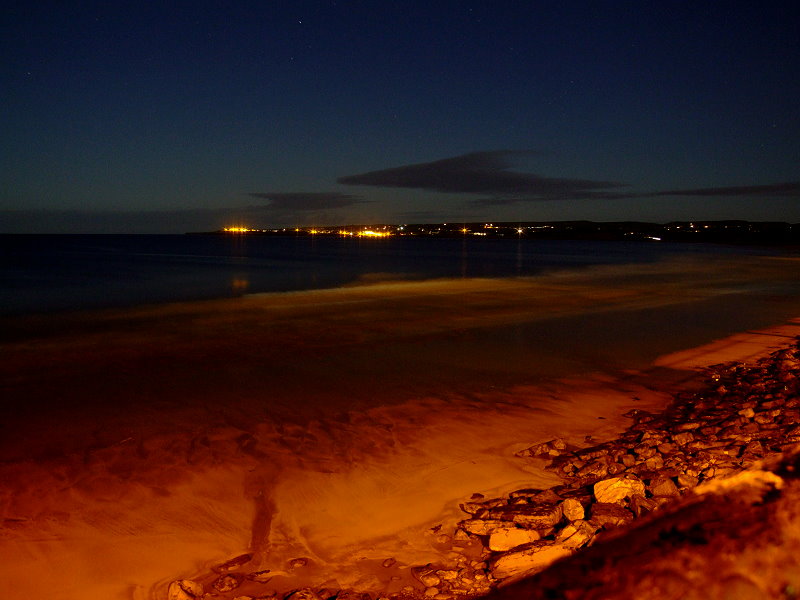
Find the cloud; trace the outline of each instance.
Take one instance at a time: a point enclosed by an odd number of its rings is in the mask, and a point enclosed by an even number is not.
[[[655,192],[645,195],[650,196],[742,196],[761,197],[765,196],[782,197],[800,197],[800,182],[785,182],[773,184],[762,185],[719,187],[675,190],[670,190]]]
[[[545,177],[536,174],[511,171],[514,157],[536,154],[531,151],[500,150],[496,151],[475,152],[431,162],[414,164],[337,178],[339,184],[416,189],[447,193],[482,194],[490,197],[474,201],[480,204],[507,204],[526,201],[618,197],[617,193],[610,193],[601,191],[625,186],[619,182]]]
[[[347,207],[362,203],[371,202],[357,195],[334,192],[294,193],[272,192],[253,192],[246,194],[251,197],[268,200],[269,204],[264,207],[278,212],[291,211],[297,211],[301,212],[310,211],[329,210]]]

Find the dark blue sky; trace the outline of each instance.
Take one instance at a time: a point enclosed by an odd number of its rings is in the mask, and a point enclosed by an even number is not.
[[[291,1],[262,2],[180,2],[148,3],[30,2],[4,3],[0,28],[1,148],[0,231],[121,231],[166,232],[218,228],[235,222],[255,226],[386,222],[586,219],[605,220],[744,219],[800,221],[800,10],[785,2],[405,2]]]

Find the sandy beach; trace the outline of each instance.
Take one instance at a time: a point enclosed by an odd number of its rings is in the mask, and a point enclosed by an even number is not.
[[[514,452],[557,435],[575,443],[607,439],[626,427],[625,411],[663,407],[672,391],[694,384],[698,367],[761,356],[800,333],[800,261],[787,257],[702,257],[642,265],[596,267],[517,279],[470,279],[399,282],[112,311],[21,317],[2,320],[2,416],[0,428],[0,560],[5,598],[162,599],[171,580],[194,575],[246,551],[276,575],[271,583],[277,590],[328,582],[378,591],[402,583],[402,566],[436,559],[446,551],[439,538],[462,517],[457,504],[476,492],[497,496],[516,488],[555,484],[555,475],[515,458]],[[308,558],[307,566],[290,570],[288,560]],[[394,569],[376,568],[388,557],[398,561]]]

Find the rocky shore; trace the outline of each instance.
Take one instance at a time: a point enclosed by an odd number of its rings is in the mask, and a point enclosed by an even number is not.
[[[509,598],[607,598],[628,596],[612,594],[610,583],[626,579],[616,571],[626,566],[604,558],[604,544],[646,531],[620,547],[638,548],[642,554],[653,551],[652,539],[678,535],[691,542],[691,534],[679,525],[694,522],[702,531],[705,499],[744,489],[745,501],[724,506],[749,507],[743,518],[756,518],[751,508],[781,501],[778,489],[795,489],[784,481],[795,476],[793,459],[785,458],[800,441],[800,339],[754,364],[728,363],[708,368],[705,385],[699,391],[680,393],[666,410],[658,414],[633,409],[628,415],[633,424],[615,440],[595,445],[587,438],[585,447],[572,447],[558,438],[518,452],[519,460],[538,461],[562,477],[563,483],[549,489],[521,489],[501,498],[486,498],[478,493],[460,506],[467,516],[453,532],[435,531],[437,543],[450,546],[447,562],[406,567],[387,557],[381,568],[396,570],[395,587],[377,595],[350,590],[305,588],[281,593],[269,589],[273,573],[248,569],[252,557],[245,554],[221,565],[205,576],[171,583],[167,600],[217,599],[246,600],[307,600],[389,598],[401,600],[423,598],[445,599],[482,597],[488,594]],[[797,581],[775,581],[772,588],[755,580],[734,579],[730,585],[757,595],[724,597],[800,598],[800,575]],[[602,576],[591,566],[564,567],[593,552],[596,562],[609,562]],[[287,569],[302,568],[306,559],[298,557]],[[706,546],[700,546],[698,564],[702,564]],[[608,595],[588,595],[604,586]],[[724,518],[725,509],[718,510],[717,521]]]

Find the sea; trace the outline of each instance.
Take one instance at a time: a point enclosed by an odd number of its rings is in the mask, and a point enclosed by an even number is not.
[[[760,254],[760,249],[709,245],[650,242],[580,241],[545,241],[528,239],[442,238],[396,237],[377,239],[308,236],[200,235],[0,235],[0,314],[9,315],[74,310],[130,307],[138,305],[232,297],[246,294],[321,289],[396,280],[418,280],[438,278],[486,278],[534,276],[549,270],[577,269],[604,264],[648,263],[684,254]]]

